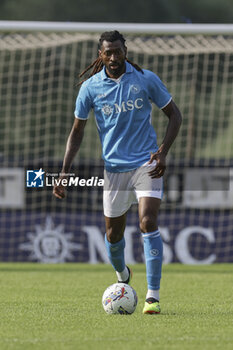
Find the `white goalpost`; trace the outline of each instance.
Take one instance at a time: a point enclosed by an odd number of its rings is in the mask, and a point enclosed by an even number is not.
[[[158,74],[167,86],[183,115],[183,123],[180,133],[169,154],[167,174],[165,178],[164,194],[159,223],[164,242],[164,262],[198,263],[233,262],[232,252],[233,246],[233,137],[233,25],[218,24],[168,24],[78,23],[5,21],[0,21],[0,230],[1,234],[0,261],[27,261],[58,262],[68,261],[87,262],[108,262],[103,245],[104,223],[102,209],[102,187],[73,187],[68,189],[67,199],[59,201],[52,197],[52,184],[61,167],[67,137],[72,125],[75,99],[78,92],[78,75],[97,57],[99,36],[102,31],[118,29],[125,36],[130,60]],[[94,116],[90,117],[86,128],[83,142],[74,164],[73,172],[81,178],[101,177],[103,168],[100,143],[98,139]],[[128,216],[126,232],[128,263],[143,262],[142,248],[137,219],[137,208],[133,207]],[[161,111],[153,107],[152,120],[160,143],[166,130],[167,120]],[[44,171],[43,186],[36,188],[28,187],[32,171]]]
[[[171,24],[167,23],[166,24],[146,23],[112,23],[90,22],[50,22],[42,21],[44,22],[36,21],[10,21],[4,20],[0,22],[0,30],[7,32],[32,32],[36,31],[49,32],[77,32],[100,33],[104,31],[116,30],[116,29],[125,33],[148,34],[164,35],[169,34],[185,34],[183,35],[192,34],[208,34],[212,35],[227,34],[232,34],[233,30],[233,24],[179,24],[175,23]]]

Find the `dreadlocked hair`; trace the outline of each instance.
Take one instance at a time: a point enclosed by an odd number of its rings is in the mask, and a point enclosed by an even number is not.
[[[89,75],[76,85],[80,86],[81,84],[92,76],[101,71],[104,65],[100,57],[98,57],[95,61],[90,64],[81,74],[80,72],[79,78],[83,77],[88,71],[92,69],[92,70]],[[125,47],[125,40],[122,34],[115,30],[116,31],[109,31],[102,33],[102,34],[99,40],[99,47],[101,48],[103,41],[113,42],[119,40],[121,41],[124,47]],[[126,58],[126,61],[132,65],[136,70],[141,72],[143,75],[143,70],[138,65]]]

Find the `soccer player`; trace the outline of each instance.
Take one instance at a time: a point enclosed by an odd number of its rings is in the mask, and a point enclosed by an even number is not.
[[[80,90],[76,100],[75,117],[74,123],[67,142],[63,164],[62,173],[69,173],[72,162],[81,144],[90,110],[94,109],[97,127],[102,146],[102,153],[105,165],[105,184],[103,202],[106,227],[105,244],[110,261],[116,272],[118,282],[129,283],[132,276],[131,270],[125,265],[124,252],[125,245],[124,232],[126,224],[126,214],[132,203],[138,201],[138,207],[140,226],[144,242],[144,249],[148,287],[143,313],[148,314],[160,313],[159,295],[163,252],[163,246],[161,237],[158,227],[157,218],[163,191],[163,182],[162,178],[166,167],[166,157],[170,148],[178,133],[182,118],[179,110],[168,91],[157,75],[150,71],[142,69],[136,64],[127,60],[127,50],[124,37],[117,31],[110,31],[102,34],[99,40],[99,57],[80,76],[86,73],[89,69],[93,68],[88,79],[82,81]],[[162,144],[158,147],[156,139],[156,134],[151,124],[151,118],[152,102],[168,116],[168,125]],[[65,198],[65,188],[60,185],[54,187],[53,192],[56,197]]]

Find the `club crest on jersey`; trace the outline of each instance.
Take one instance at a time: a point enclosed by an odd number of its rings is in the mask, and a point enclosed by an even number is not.
[[[102,107],[102,110],[103,114],[107,115],[108,116],[112,114],[113,110],[113,109],[110,105],[106,104]]]
[[[130,91],[131,92],[134,94],[138,94],[141,90],[140,86],[136,84],[132,85],[131,84]]]

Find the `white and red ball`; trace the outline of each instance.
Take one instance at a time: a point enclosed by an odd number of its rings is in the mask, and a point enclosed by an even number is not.
[[[123,283],[115,283],[107,288],[103,294],[102,300],[102,304],[104,309],[106,313],[111,314],[131,314],[135,311],[137,304],[137,300],[138,300],[136,292],[130,285]]]

